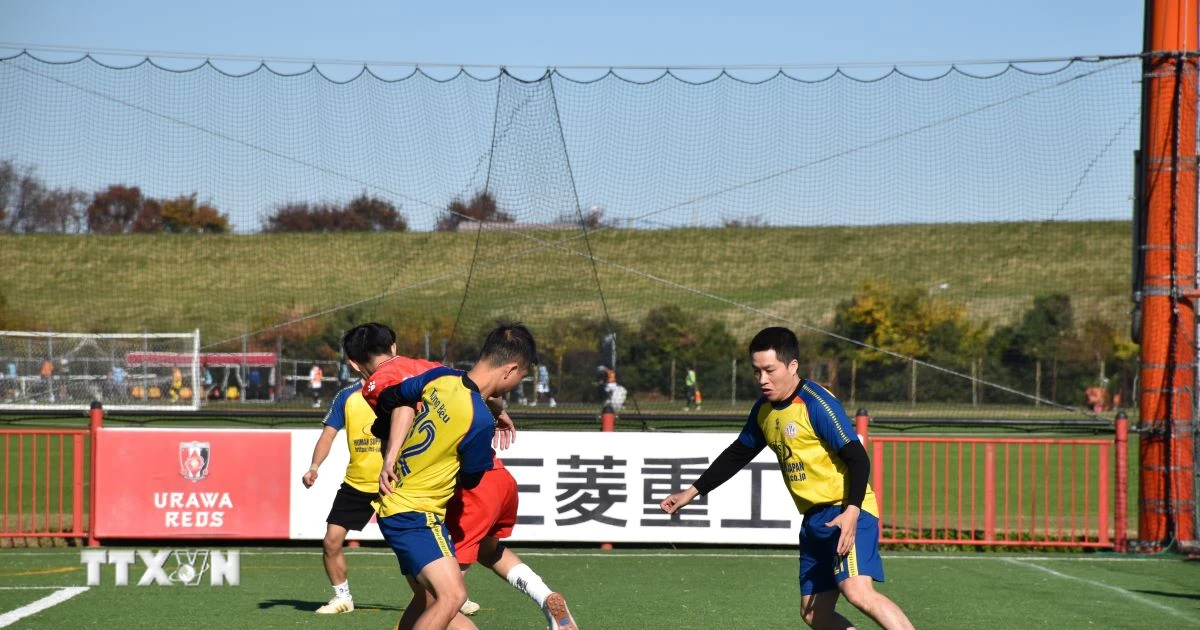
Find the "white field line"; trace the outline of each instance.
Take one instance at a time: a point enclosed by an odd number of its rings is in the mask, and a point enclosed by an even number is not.
[[[87,591],[89,587],[66,587],[40,599],[0,616],[0,628],[8,626],[24,618],[45,610]]]
[[[1185,613],[1167,605],[1160,603],[1134,592],[1115,586],[1101,582],[1087,579],[1062,573],[1049,568],[1034,564],[1030,564],[1026,561],[1012,558],[1006,560],[1011,564],[1038,570],[1060,578],[1083,583],[1115,592],[1140,603],[1159,609],[1187,621],[1192,625],[1200,625],[1200,621],[1193,616]]]

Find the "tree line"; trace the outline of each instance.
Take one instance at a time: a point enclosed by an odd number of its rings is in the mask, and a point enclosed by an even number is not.
[[[229,217],[206,202],[200,201],[195,193],[169,198],[155,198],[144,194],[139,187],[114,184],[91,194],[72,187],[62,188],[51,187],[38,177],[33,167],[22,167],[7,159],[0,162],[0,231],[8,233],[80,233],[103,234],[148,233],[224,233],[230,230]]]
[[[73,187],[58,188],[47,185],[38,175],[34,167],[18,165],[11,160],[0,161],[0,233],[126,234],[131,233],[229,233],[232,229],[230,218],[210,201],[201,200],[196,192],[169,198],[153,198],[134,185],[114,184],[90,193]],[[278,204],[261,220],[260,231],[268,233],[353,232],[403,232],[409,229],[408,218],[390,201],[364,192],[345,203],[294,201]],[[435,231],[455,231],[465,222],[515,223],[515,215],[500,208],[491,192],[481,191],[467,199],[457,198],[450,201],[435,223]],[[599,226],[601,215],[594,211],[584,218],[589,227]]]
[[[38,177],[35,168],[0,160],[0,233],[126,234],[131,233],[181,233],[218,234],[231,232],[233,228],[229,216],[207,200],[202,201],[195,192],[170,198],[155,198],[147,195],[137,186],[115,183],[93,193],[72,187],[53,188]],[[290,201],[276,205],[260,220],[259,230],[265,233],[401,232],[409,230],[409,221],[398,206],[386,199],[363,192],[346,203]],[[515,214],[501,208],[495,196],[488,191],[479,191],[468,198],[459,197],[450,201],[436,219],[434,231],[456,231],[464,224],[487,223],[516,224]],[[581,223],[589,229],[612,226],[597,206],[577,216],[568,212],[556,221],[565,224]]]
[[[1040,295],[1013,323],[995,326],[967,320],[965,306],[922,289],[867,282],[838,306],[828,333],[795,327],[801,342],[801,376],[822,382],[845,401],[942,403],[965,404],[1033,404],[1029,398],[994,387],[972,384],[970,377],[1064,405],[1084,406],[1086,388],[1098,386],[1132,404],[1139,349],[1126,334],[1097,318],[1078,322],[1069,295],[1059,294]],[[685,370],[695,368],[705,401],[753,400],[759,395],[747,354],[748,339],[739,339],[724,322],[671,304],[649,310],[639,321],[606,321],[596,318],[564,317],[536,327],[542,361],[548,365],[559,402],[596,402],[598,395],[597,366],[611,367],[611,340],[615,334],[617,378],[636,399],[651,401],[682,397]],[[282,331],[279,346],[292,358],[337,360],[340,332],[368,318],[397,323],[398,351],[411,356],[426,356],[453,364],[478,355],[475,339],[482,339],[491,323],[481,324],[480,330],[452,333],[453,319],[404,310],[400,305],[395,312],[366,314],[348,310],[319,322],[310,320]],[[957,372],[958,376],[920,366],[918,361]],[[262,350],[274,350],[277,341],[263,339]],[[280,320],[264,312],[263,323]],[[838,336],[858,340],[865,345],[838,340]]]

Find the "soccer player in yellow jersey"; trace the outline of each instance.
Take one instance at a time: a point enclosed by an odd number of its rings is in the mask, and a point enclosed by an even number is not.
[[[332,614],[350,612],[355,610],[348,582],[346,563],[343,547],[348,530],[360,531],[375,513],[371,502],[377,497],[379,472],[382,466],[382,457],[379,440],[371,432],[371,426],[375,419],[375,414],[361,394],[362,383],[358,383],[342,389],[337,393],[322,422],[324,426],[314,449],[310,467],[302,477],[302,482],[307,489],[316,482],[319,467],[327,457],[338,432],[344,428],[350,456],[344,479],[336,495],[327,520],[327,529],[323,545],[323,559],[326,572],[334,591],[334,597],[315,611],[319,614]]]
[[[399,623],[399,629],[429,630],[446,628],[466,600],[466,588],[444,520],[447,506],[457,487],[474,488],[493,465],[492,443],[497,422],[486,403],[487,398],[502,396],[515,389],[537,361],[536,343],[530,331],[520,323],[498,326],[486,337],[479,361],[467,373],[442,366],[390,386],[377,395],[375,434],[384,440],[383,465],[379,478],[380,498],[375,502],[381,531],[394,552],[414,594]]]
[[[912,623],[895,603],[874,589],[873,581],[884,581],[882,562],[878,554],[879,508],[869,484],[870,461],[840,402],[824,388],[799,377],[799,343],[792,330],[773,326],[757,333],[749,347],[753,371],[762,392],[737,440],[722,452],[691,487],[667,497],[660,505],[666,513],[674,513],[700,494],[707,494],[733,476],[766,447],[776,454],[785,483],[803,520],[799,537],[802,616],[810,627],[823,630],[853,628],[852,624],[834,610],[840,594],[887,630],[912,629]]]

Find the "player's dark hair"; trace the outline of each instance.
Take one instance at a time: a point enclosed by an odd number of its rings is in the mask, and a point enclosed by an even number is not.
[[[792,360],[799,360],[799,343],[795,334],[792,330],[782,327],[768,327],[757,333],[750,343],[749,348],[750,354],[770,350],[774,350],[778,359],[785,365],[789,365]]]
[[[526,369],[538,363],[538,355],[534,338],[530,330],[524,325],[518,322],[500,324],[488,334],[481,351],[480,360],[485,360],[496,367],[515,360]]]
[[[389,327],[381,323],[371,322],[356,326],[345,333],[342,339],[342,346],[345,356],[361,365],[366,364],[374,356],[391,354],[391,348],[396,339],[394,331]]]

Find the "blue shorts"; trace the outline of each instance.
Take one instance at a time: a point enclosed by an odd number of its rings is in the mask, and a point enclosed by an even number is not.
[[[382,535],[397,556],[403,574],[416,577],[425,566],[443,557],[455,558],[455,550],[448,531],[441,518],[432,513],[422,512],[403,512],[394,515],[378,518],[378,524]]]
[[[838,528],[825,526],[844,511],[842,506],[817,506],[805,513],[799,535],[800,565],[799,579],[802,595],[810,595],[836,589],[838,584],[851,577],[866,575],[879,582],[884,582],[882,561],[878,552],[879,524],[878,518],[864,511],[859,514],[854,545],[846,556],[838,557],[836,549],[840,533]]]

